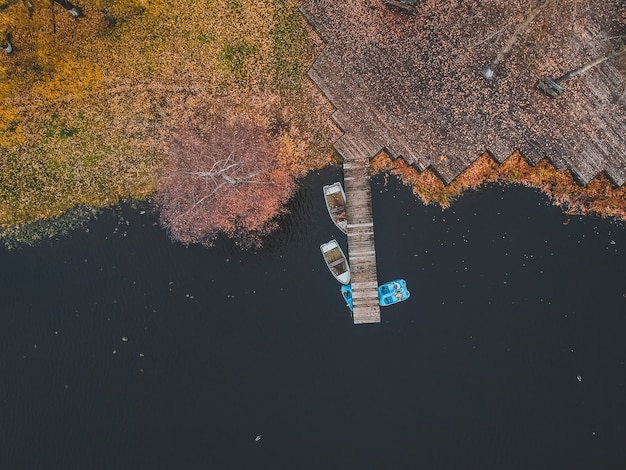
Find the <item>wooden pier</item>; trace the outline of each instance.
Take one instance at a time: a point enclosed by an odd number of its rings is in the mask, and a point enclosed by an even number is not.
[[[587,184],[599,174],[606,174],[618,187],[626,183],[626,56],[614,57],[568,83],[567,94],[554,101],[537,90],[537,79],[549,75],[558,76],[595,58],[604,56],[624,42],[617,35],[622,2],[572,0],[572,8],[563,9],[560,2],[509,0],[505,9],[496,2],[466,1],[450,15],[448,2],[418,2],[419,14],[407,14],[378,0],[339,2],[307,0],[300,10],[325,45],[308,74],[336,109],[333,118],[344,133],[343,138],[363,146],[366,139],[375,147],[370,157],[383,149],[392,157],[400,157],[420,171],[429,168],[449,184],[487,150],[500,164],[517,149],[533,166],[546,159],[560,170],[569,169],[581,183]],[[499,71],[493,80],[487,83],[476,66],[492,62],[505,38],[515,38],[518,17],[523,19],[540,3],[546,3],[538,23],[526,30],[504,59],[498,59]],[[497,30],[498,39],[488,35]]]
[[[353,320],[355,324],[380,323],[380,309],[378,303],[376,260],[374,236],[374,228],[371,203],[371,189],[368,171],[370,158],[344,159],[344,182],[346,198],[348,253],[351,275],[351,282],[353,302]]]

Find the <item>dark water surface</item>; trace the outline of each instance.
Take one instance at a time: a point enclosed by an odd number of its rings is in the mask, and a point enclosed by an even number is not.
[[[593,218],[565,217],[534,190],[496,187],[466,195],[446,211],[422,205],[395,180],[374,182],[374,208],[380,282],[404,277],[412,294],[408,302],[383,309],[382,325],[353,326],[335,281],[323,263],[318,245],[333,237],[346,244],[327,216],[320,189],[340,174],[331,168],[308,176],[279,232],[259,252],[242,252],[230,241],[220,239],[213,249],[172,244],[151,214],[128,208],[105,212],[84,231],[39,247],[0,254],[0,469],[614,469],[626,469],[626,232],[623,225]]]

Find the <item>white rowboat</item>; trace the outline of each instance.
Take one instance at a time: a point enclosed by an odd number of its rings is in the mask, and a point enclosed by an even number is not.
[[[324,196],[329,215],[335,224],[342,232],[347,234],[347,229],[346,198],[344,190],[340,182],[336,182],[334,183],[323,187]]]
[[[350,283],[350,272],[347,260],[341,248],[335,239],[333,239],[328,242],[321,245],[320,248],[327,266],[335,278],[342,284],[347,285]]]

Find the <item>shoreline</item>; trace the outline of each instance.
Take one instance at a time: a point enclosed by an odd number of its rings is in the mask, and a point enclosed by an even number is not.
[[[87,16],[79,23],[66,16],[59,17],[59,37],[75,39],[65,59],[51,62],[47,74],[39,76],[26,65],[37,62],[38,43],[23,32],[21,53],[11,58],[13,94],[2,96],[1,104],[25,114],[12,129],[14,139],[30,137],[25,143],[0,148],[3,159],[0,172],[6,184],[0,194],[0,240],[18,233],[37,233],[48,238],[67,232],[54,227],[78,227],[86,212],[114,206],[121,201],[153,198],[166,164],[170,134],[192,121],[194,128],[205,124],[207,115],[217,118],[226,113],[235,123],[245,118],[262,127],[281,150],[277,163],[290,169],[285,174],[296,181],[309,172],[339,161],[331,147],[344,135],[359,137],[353,128],[339,123],[354,123],[353,106],[339,107],[307,73],[318,59],[331,53],[338,44],[327,45],[314,27],[326,25],[311,19],[328,18],[326,36],[344,31],[330,28],[337,18],[329,18],[310,1],[287,0],[271,10],[272,15],[259,16],[255,6],[245,12],[220,10],[224,22],[213,21],[224,28],[217,37],[202,35],[207,26],[192,15],[187,20],[198,36],[178,38],[168,46],[169,56],[189,72],[185,84],[171,85],[180,78],[161,69],[160,41],[145,42],[160,74],[156,79],[130,57],[118,53],[119,37],[136,38],[157,24],[167,28],[159,34],[178,31],[172,15],[160,18],[120,9],[119,14],[127,19],[113,30],[104,25],[93,7],[85,10]],[[427,134],[430,140],[458,145],[459,152],[433,150],[407,141],[404,153],[381,140],[372,146],[372,169],[398,175],[426,205],[435,201],[445,208],[465,191],[490,183],[522,185],[539,189],[567,214],[594,214],[626,221],[626,185],[616,187],[602,171],[582,187],[570,170],[559,170],[542,154],[534,154],[519,140],[505,152],[485,153],[473,161],[471,148],[477,148],[467,136],[457,139]],[[408,21],[392,12],[379,9],[359,18],[356,11],[340,10],[338,16],[382,25],[389,21]],[[253,213],[259,212],[270,224],[284,207],[283,203],[274,211],[262,211],[262,201],[247,207]],[[242,18],[248,49],[240,40],[241,32],[226,19]],[[525,62],[514,54],[511,58],[509,73],[517,73]],[[17,80],[24,69],[41,82],[33,89],[29,81]],[[65,80],[83,70],[95,71],[77,83]],[[584,82],[571,87],[568,100],[578,99]],[[251,236],[250,227],[240,227],[236,236]],[[72,94],[59,93],[58,84],[71,88]],[[36,12],[35,21],[47,21],[44,12]],[[347,65],[355,66],[356,57],[349,53]],[[510,148],[522,148],[524,153],[507,154]],[[548,109],[567,102],[547,102]],[[116,106],[104,113],[103,102]],[[272,24],[269,35],[259,26]],[[204,79],[211,79],[212,88],[203,87]],[[98,41],[87,41],[96,33],[101,34]],[[501,133],[487,136],[497,140],[505,136]],[[410,74],[399,85],[410,84]],[[476,87],[474,75],[467,87]],[[28,115],[38,118],[30,121],[21,119]],[[418,115],[409,128],[423,119]],[[511,81],[502,76],[502,87]],[[369,118],[358,110],[357,118]],[[584,158],[585,152],[579,151],[576,158]],[[558,166],[565,164],[559,153]],[[60,67],[70,62],[75,68]],[[204,62],[211,65],[210,74]],[[437,129],[423,128],[428,133]]]
[[[413,193],[423,205],[438,204],[444,209],[449,208],[453,202],[463,197],[466,191],[483,187],[489,184],[514,185],[537,189],[547,195],[552,204],[563,209],[563,215],[598,216],[626,222],[626,185],[617,188],[605,175],[600,175],[584,186],[577,183],[569,170],[559,170],[545,160],[533,166],[518,151],[499,164],[487,153],[483,154],[452,182],[446,185],[436,173],[429,169],[421,172],[406,163],[402,158],[392,159],[384,151],[372,159],[370,169],[372,175],[386,172],[397,177],[405,185],[411,188]],[[57,217],[6,227],[0,230],[0,241],[9,249],[27,245],[33,245],[44,240],[66,235],[75,230],[79,230],[102,209],[107,209],[128,201],[149,205],[154,208],[154,204],[145,199],[129,198],[107,207],[87,206],[78,206]],[[235,236],[244,238],[252,233],[239,233]],[[339,159],[323,168],[341,164]],[[321,168],[310,168],[304,176]],[[302,184],[298,182],[296,192]],[[280,216],[278,211],[272,218]]]
[[[617,220],[626,220],[626,185],[617,188],[606,175],[600,174],[585,185],[580,185],[574,178],[570,170],[559,170],[545,159],[534,166],[519,152],[515,152],[500,164],[487,153],[484,153],[464,170],[460,175],[447,185],[443,181],[434,171],[427,169],[421,172],[409,165],[401,158],[393,159],[383,151],[372,159],[371,170],[375,173],[386,171],[399,177],[404,184],[412,188],[413,192],[424,204],[437,203],[444,208],[449,207],[452,201],[462,196],[465,191],[478,188],[489,183],[494,183],[507,185],[514,184],[538,189],[549,197],[553,204],[562,208],[565,215],[594,215],[613,218]]]

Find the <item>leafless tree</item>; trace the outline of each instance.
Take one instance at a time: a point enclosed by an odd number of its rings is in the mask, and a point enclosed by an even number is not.
[[[276,208],[290,196],[294,187],[292,178],[286,177],[276,158],[278,151],[262,127],[252,124],[230,124],[220,120],[208,130],[182,130],[172,135],[168,150],[169,165],[161,180],[157,198],[161,213],[161,218],[173,238],[184,243],[201,243],[210,244],[219,231],[235,237],[250,232],[262,233],[268,229],[271,217],[269,209]]]

